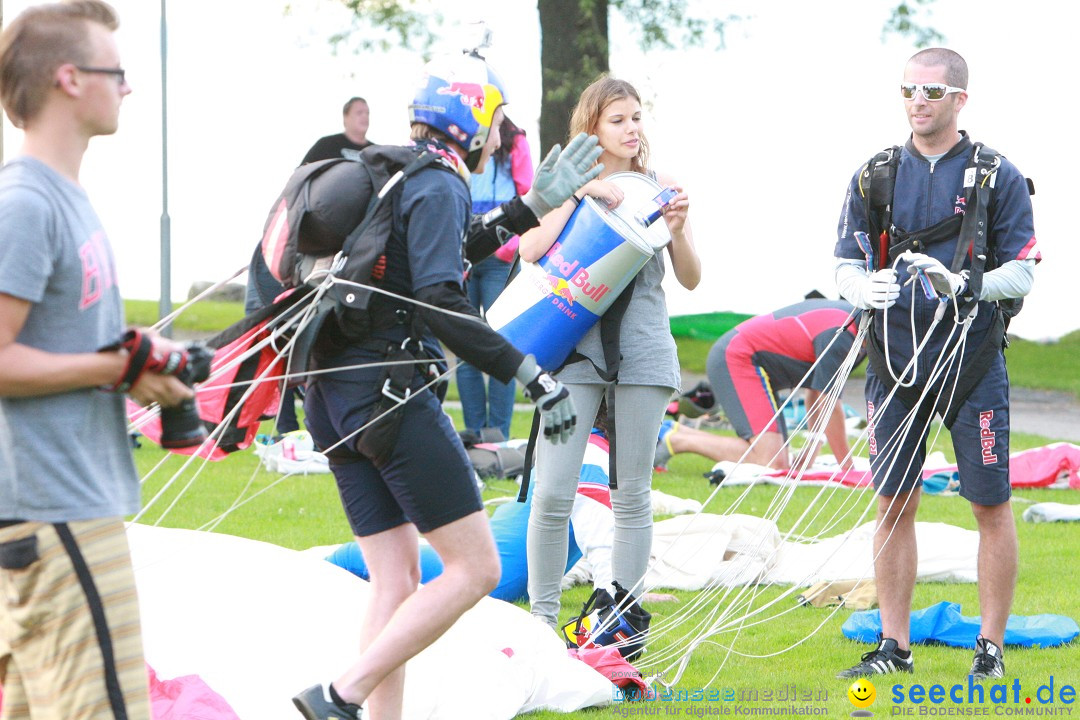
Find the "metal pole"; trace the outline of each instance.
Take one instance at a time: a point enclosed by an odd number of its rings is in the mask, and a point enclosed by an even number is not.
[[[162,147],[162,211],[160,223],[160,288],[159,319],[167,317],[172,312],[171,295],[171,229],[168,208],[168,144],[167,121],[167,39],[166,0],[161,0],[161,31],[160,36],[161,58],[161,107]],[[162,329],[163,334],[170,338],[173,330],[170,325]]]

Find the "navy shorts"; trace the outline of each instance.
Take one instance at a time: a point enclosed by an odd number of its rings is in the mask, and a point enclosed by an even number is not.
[[[389,462],[380,469],[355,450],[355,437],[334,450],[330,463],[346,515],[355,536],[369,536],[411,522],[424,534],[482,509],[480,494],[465,450],[448,416],[443,412],[440,402],[429,389],[415,393],[397,412],[404,412],[397,442]],[[305,425],[319,448],[327,449],[368,421],[373,405],[379,398],[378,370],[369,369],[320,376],[310,383],[305,401]],[[423,383],[417,375],[412,386],[419,388]]]
[[[998,353],[989,369],[967,398],[950,430],[957,463],[960,485],[959,494],[971,502],[983,505],[997,505],[1010,500],[1009,461],[1009,383],[1003,354]],[[929,430],[918,419],[913,423],[906,437],[900,441],[900,430],[910,409],[896,396],[882,413],[880,409],[889,390],[876,376],[872,368],[867,368],[866,388],[869,450],[874,483],[882,496],[890,497],[921,485],[921,472],[926,455],[926,441]]]

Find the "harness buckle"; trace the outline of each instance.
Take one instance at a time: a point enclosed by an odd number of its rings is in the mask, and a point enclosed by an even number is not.
[[[388,376],[384,383],[381,391],[382,395],[390,399],[399,405],[407,401],[411,396],[412,392],[411,388],[406,388],[402,395],[397,394],[391,382],[391,380]]]

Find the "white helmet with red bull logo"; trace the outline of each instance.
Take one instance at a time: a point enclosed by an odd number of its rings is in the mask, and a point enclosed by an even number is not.
[[[481,152],[487,140],[497,108],[507,102],[501,79],[477,53],[471,53],[434,59],[426,65],[409,108],[410,122],[422,123],[438,129],[468,152],[466,164],[471,170],[478,164]]]

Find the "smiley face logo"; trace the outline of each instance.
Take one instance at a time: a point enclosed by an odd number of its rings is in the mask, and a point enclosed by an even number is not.
[[[850,686],[847,693],[849,701],[857,708],[866,708],[872,704],[876,698],[876,690],[873,684],[868,680],[864,678],[859,678]]]

